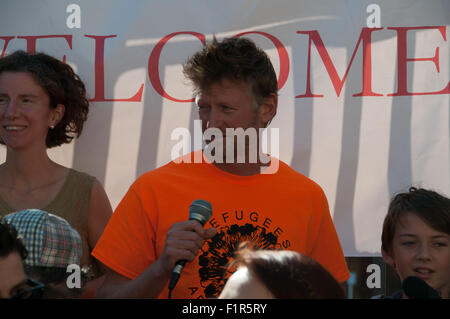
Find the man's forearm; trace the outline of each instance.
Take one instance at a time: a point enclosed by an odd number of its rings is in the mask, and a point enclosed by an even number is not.
[[[161,271],[157,262],[155,262],[150,266],[139,276],[133,280],[125,282],[115,282],[107,277],[104,283],[95,296],[98,298],[119,299],[123,298],[126,299],[136,299],[157,298],[168,283],[171,274],[164,273]]]

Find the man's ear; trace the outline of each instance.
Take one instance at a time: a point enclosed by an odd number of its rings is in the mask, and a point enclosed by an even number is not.
[[[50,120],[51,122],[49,126],[56,126],[62,119],[64,115],[65,111],[65,107],[63,104],[59,104],[55,107],[57,108],[52,109],[52,116]]]
[[[394,259],[392,253],[389,253],[382,248],[381,250],[382,256],[386,263],[392,267],[394,269],[396,269],[396,267]]]
[[[267,127],[274,117],[276,115],[278,103],[278,97],[275,93],[271,93],[270,95],[264,98],[258,109],[258,116],[260,121],[264,127]]]

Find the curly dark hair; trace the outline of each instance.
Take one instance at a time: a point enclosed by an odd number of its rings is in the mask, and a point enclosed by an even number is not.
[[[235,256],[229,266],[229,270],[234,267],[246,266],[249,272],[258,278],[273,295],[277,299],[345,299],[345,293],[340,285],[329,272],[313,259],[307,256],[294,251],[286,250],[258,250],[252,247],[251,243],[245,242],[240,244]]]
[[[23,261],[27,256],[27,251],[21,239],[20,239],[16,230],[13,226],[6,222],[6,220],[2,217],[0,217],[0,257],[4,258],[10,255],[11,253],[16,252],[20,255]]]
[[[65,112],[63,117],[54,129],[50,129],[47,134],[46,143],[47,148],[51,148],[66,143],[70,143],[74,137],[80,137],[84,122],[86,121],[89,109],[89,103],[86,96],[86,89],[84,84],[80,78],[69,65],[62,62],[44,53],[29,53],[22,51],[17,51],[4,57],[0,58],[0,74],[4,72],[25,72],[31,74],[36,82],[45,90],[49,97],[50,106],[53,110],[59,104],[65,105]],[[0,143],[5,144],[1,140]]]
[[[424,222],[432,228],[443,233],[450,234],[450,199],[434,191],[421,188],[410,187],[409,192],[401,193],[397,194],[390,203],[387,214],[384,220],[382,235],[382,250],[390,253],[395,230],[400,218],[407,213],[411,213],[416,215]]]
[[[276,73],[268,56],[264,51],[256,46],[250,39],[244,38],[226,38],[220,42],[214,37],[212,42],[207,44],[202,50],[191,56],[183,66],[183,73],[193,84],[197,93],[210,85],[219,81],[225,79],[235,82],[243,81],[250,85],[255,98],[259,106],[263,98],[268,96],[273,93],[277,95],[278,89],[278,85]]]

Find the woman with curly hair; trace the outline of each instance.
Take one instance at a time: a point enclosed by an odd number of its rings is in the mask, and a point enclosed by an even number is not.
[[[31,54],[21,51],[17,51],[0,59],[0,143],[7,147],[6,161],[0,165],[0,217],[12,212],[31,208],[40,209],[64,218],[81,234],[83,245],[82,266],[89,266],[93,278],[99,277],[103,272],[97,262],[91,257],[90,253],[103,231],[112,213],[110,202],[100,182],[92,176],[58,164],[50,159],[47,153],[47,149],[71,142],[73,138],[80,136],[89,111],[89,105],[84,84],[70,66],[52,57],[42,53]]]

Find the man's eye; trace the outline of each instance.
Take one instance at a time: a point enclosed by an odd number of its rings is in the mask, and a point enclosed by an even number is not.
[[[434,245],[432,246],[439,247],[447,247],[447,244],[443,242],[436,242],[432,244]]]

